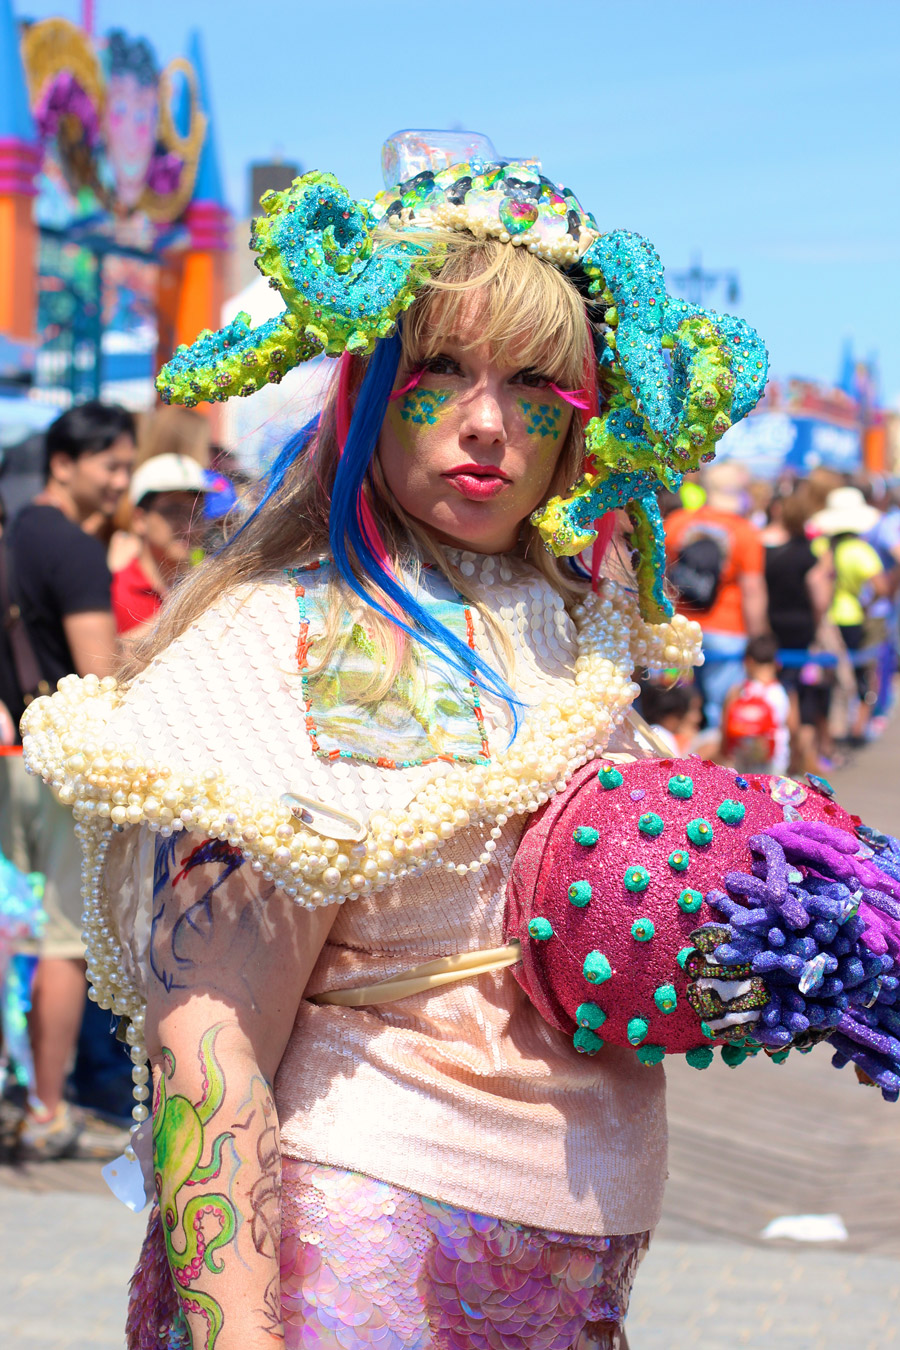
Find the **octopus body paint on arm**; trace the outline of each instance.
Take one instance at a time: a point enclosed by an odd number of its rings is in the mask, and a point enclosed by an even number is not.
[[[283,1344],[279,1272],[281,1150],[273,1083],[304,988],[338,909],[306,911],[259,881],[238,852],[220,843],[183,836],[159,841],[156,855],[151,973],[146,1032],[154,1070],[153,1149],[161,1231],[181,1319],[195,1350],[275,1350]]]

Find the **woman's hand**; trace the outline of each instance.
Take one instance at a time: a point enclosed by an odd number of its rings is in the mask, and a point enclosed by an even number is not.
[[[263,884],[238,852],[221,842],[176,835],[158,843],[154,882],[154,915],[151,932],[147,1040],[154,1068],[154,1169],[169,1262],[196,1350],[273,1350],[283,1344],[279,1271],[281,1156],[277,1114],[271,1085],[289,1037],[302,993],[337,911],[336,906],[310,913]]]

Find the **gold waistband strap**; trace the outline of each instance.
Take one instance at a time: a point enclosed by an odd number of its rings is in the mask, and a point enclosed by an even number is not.
[[[502,947],[453,955],[421,964],[398,976],[359,988],[327,992],[313,996],[310,1002],[351,1007],[359,1007],[393,1002],[417,993],[507,967],[521,960],[521,945],[517,939]]]

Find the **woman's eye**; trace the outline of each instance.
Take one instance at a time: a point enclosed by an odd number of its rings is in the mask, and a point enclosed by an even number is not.
[[[423,369],[433,374],[448,375],[459,373],[460,368],[457,362],[448,356],[439,353],[438,355],[427,360],[423,365]]]
[[[543,388],[549,386],[551,382],[550,377],[538,371],[530,370],[520,371],[514,378],[515,382],[522,384],[530,388]]]

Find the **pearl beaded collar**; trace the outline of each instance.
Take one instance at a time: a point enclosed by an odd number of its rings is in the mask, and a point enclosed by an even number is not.
[[[488,765],[444,765],[394,776],[393,782],[413,781],[417,788],[410,799],[369,812],[364,839],[357,843],[324,838],[299,824],[276,793],[264,798],[202,763],[187,773],[153,760],[140,746],[111,740],[109,728],[134,691],[120,690],[115,679],[66,677],[53,697],[32,702],[23,719],[25,760],[31,772],[39,773],[64,803],[72,806],[83,848],[84,929],[91,998],[130,1020],[128,1033],[135,1069],[138,1122],[147,1118],[143,996],[126,957],[102,888],[106,856],[115,830],[143,824],[165,836],[184,829],[226,840],[244,853],[253,869],[309,909],[383,890],[398,880],[441,865],[464,875],[488,864],[502,826],[510,816],[530,814],[565,784],[578,767],[602,752],[638,692],[631,678],[635,664],[689,667],[699,659],[700,635],[697,625],[677,616],[670,625],[649,626],[640,617],[634,597],[609,581],[573,610],[579,646],[572,677],[551,684],[555,694],[529,709],[511,747],[501,731],[493,737],[494,757]],[[467,580],[485,591],[485,602],[521,584],[524,570],[530,584],[552,589],[517,559],[462,553],[454,559]],[[443,844],[472,827],[485,833],[480,853],[468,863],[444,862]],[[256,728],[267,710],[248,708],[247,719]],[[216,679],[216,656],[209,650],[209,687]],[[496,621],[511,626],[502,607]],[[504,718],[495,710],[495,726]]]

